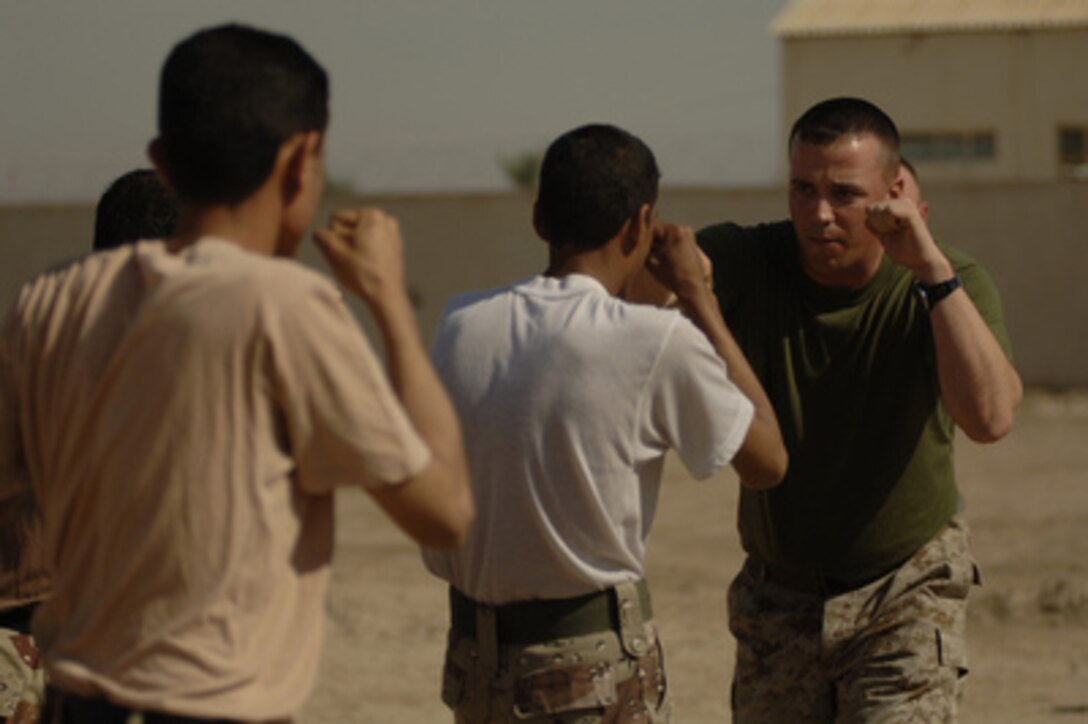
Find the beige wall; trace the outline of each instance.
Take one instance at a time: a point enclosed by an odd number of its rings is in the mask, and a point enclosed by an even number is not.
[[[1088,125],[1088,93],[1084,93],[1080,70],[1088,66],[1088,30],[999,33],[941,34],[789,39],[782,40],[783,138],[792,122],[813,103],[831,96],[854,95],[868,98],[887,110],[903,131],[996,131],[997,155],[994,161],[923,163],[923,170],[929,179],[1049,181],[1057,178],[1057,126],[1064,124]]]
[[[1082,219],[1088,206],[1088,185],[1069,183],[956,185],[927,183],[933,228],[938,238],[972,253],[992,271],[1003,296],[1019,368],[1028,383],[1053,386],[1088,385],[1088,287],[1081,278],[1088,263],[1088,246]],[[460,291],[497,286],[542,270],[547,251],[530,230],[531,202],[525,195],[505,194],[367,198],[399,216],[405,234],[409,284],[417,296],[420,323],[429,338],[446,299]],[[0,207],[0,300],[6,309],[22,281],[52,262],[81,253],[90,246],[93,209],[89,207]],[[786,217],[784,192],[776,189],[753,190],[672,190],[662,193],[662,216],[698,226],[726,219],[747,223]],[[312,245],[305,246],[302,260],[320,268],[322,263]],[[351,199],[332,199],[325,208],[351,203]]]

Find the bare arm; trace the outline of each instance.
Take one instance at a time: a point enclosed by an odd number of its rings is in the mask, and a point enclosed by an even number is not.
[[[658,281],[675,294],[681,311],[704,333],[725,363],[729,377],[753,404],[756,412],[744,442],[732,462],[745,486],[756,489],[772,488],[783,480],[788,464],[788,457],[773,408],[761,385],[727,327],[721,314],[717,299],[710,287],[705,266],[705,256],[699,252],[692,227],[658,223],[654,232],[654,249],[647,266]]]
[[[368,492],[401,528],[425,547],[453,547],[461,542],[474,514],[459,422],[447,395],[431,365],[417,327],[404,282],[401,234],[396,219],[376,209],[363,209],[336,213],[329,227],[315,232],[315,239],[340,282],[368,305],[379,327],[385,347],[390,381],[408,416],[432,452],[432,460],[423,471],[399,485],[368,488]]]
[[[964,290],[960,287],[934,306],[930,315],[936,349],[938,376],[942,397],[954,422],[974,441],[991,442],[1001,438],[1012,429],[1015,411],[1021,401],[1023,389],[1019,376],[991,331]],[[951,279],[955,272],[950,262],[940,251],[914,205],[904,198],[877,203],[869,211],[869,227],[880,237],[889,256],[893,261],[909,269],[922,284],[931,285]]]

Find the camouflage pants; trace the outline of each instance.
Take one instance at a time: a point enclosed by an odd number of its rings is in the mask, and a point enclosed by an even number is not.
[[[798,592],[759,578],[757,565],[748,561],[729,589],[730,627],[737,643],[733,695],[734,722],[954,722],[962,678],[967,674],[964,640],[966,604],[971,586],[979,584],[978,570],[969,553],[967,530],[963,521],[955,517],[941,532],[898,569],[858,589],[831,596]]]
[[[45,695],[45,676],[39,660],[38,651],[33,638],[29,635],[10,629],[0,628],[0,716],[6,724],[34,724],[38,722]]]
[[[457,724],[506,724],[510,722],[530,722],[554,724],[579,724],[666,723],[670,722],[662,649],[653,623],[639,620],[624,626],[622,632],[607,630],[593,634],[524,645],[501,645],[481,624],[477,626],[479,642],[451,629],[443,674],[442,699],[453,711]]]

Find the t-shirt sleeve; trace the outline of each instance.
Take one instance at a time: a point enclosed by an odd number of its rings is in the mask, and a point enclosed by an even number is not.
[[[677,454],[690,474],[697,479],[709,477],[728,464],[744,442],[754,414],[754,406],[728,377],[725,363],[712,347],[704,334],[685,318],[679,318],[664,345],[654,370],[651,398],[651,417],[656,431]]]
[[[273,382],[297,469],[299,485],[308,492],[325,492],[338,485],[361,484],[368,487],[400,483],[419,472],[430,462],[431,453],[410,422],[363,333],[335,288],[323,283],[308,289],[289,305],[277,305],[277,320],[269,329],[274,371]]]

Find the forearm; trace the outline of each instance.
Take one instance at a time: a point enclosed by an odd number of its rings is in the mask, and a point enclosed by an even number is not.
[[[724,321],[715,296],[708,286],[685,294],[680,297],[680,306],[684,313],[707,337],[726,365],[728,377],[754,405],[754,415],[746,440],[732,461],[744,485],[754,488],[769,488],[781,482],[789,462],[774,409],[762,386]]]
[[[1000,439],[1011,430],[1015,411],[1022,399],[1022,383],[1016,371],[965,291],[961,288],[938,303],[930,313],[936,351],[938,374],[942,397],[953,420],[971,439],[980,442],[991,442]]]
[[[378,209],[366,208],[334,213],[329,226],[315,231],[315,239],[340,282],[368,305],[378,325],[385,346],[389,379],[407,415],[432,453],[431,461],[421,472],[396,486],[374,486],[368,489],[377,502],[409,535],[425,546],[448,547],[459,543],[474,515],[459,422],[446,393],[429,360],[420,336],[404,283],[402,241],[397,220]]]
[[[938,375],[942,398],[954,422],[973,440],[980,442],[994,442],[1011,431],[1015,411],[1022,397],[1022,386],[1019,376],[964,288],[960,287],[931,307],[930,317],[936,351]],[[952,264],[936,246],[923,225],[917,232],[924,242],[920,245],[925,251],[911,269],[919,283],[930,286],[952,279],[957,274]]]
[[[405,291],[401,288],[381,293],[369,304],[381,334],[386,352],[388,372],[392,386],[412,422],[432,453],[432,461],[429,467],[407,485],[378,493],[375,498],[401,526],[424,546],[444,547],[458,543],[474,515],[459,421],[447,393],[433,368],[419,334],[412,308]]]
[[[410,301],[403,290],[390,290],[381,295],[381,301],[371,304],[371,310],[379,328],[385,350],[391,383],[420,434],[432,448],[449,455],[461,451],[461,439],[456,417],[445,390],[432,366],[418,331]]]

